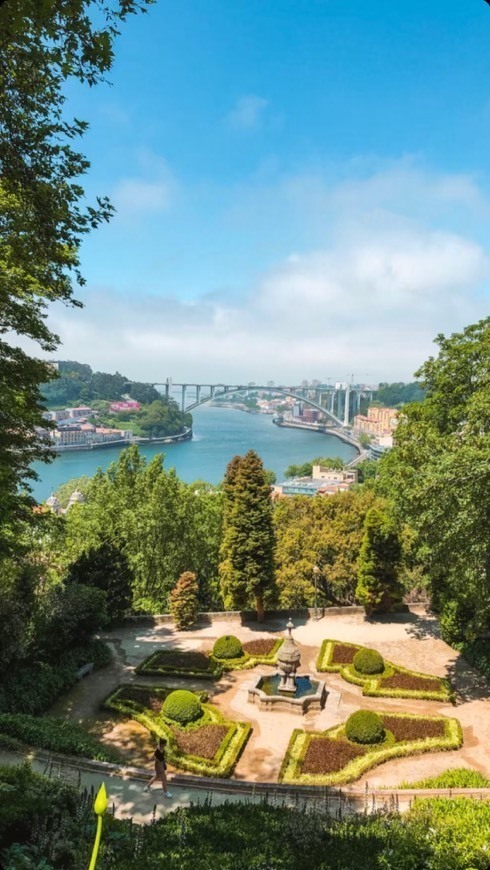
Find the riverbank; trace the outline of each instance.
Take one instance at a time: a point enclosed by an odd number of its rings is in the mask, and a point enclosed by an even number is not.
[[[56,453],[76,452],[99,450],[111,448],[123,448],[134,444],[138,445],[167,444],[177,443],[192,439],[193,435],[193,431],[192,427],[186,427],[184,432],[171,436],[164,436],[157,438],[148,438],[136,436],[129,438],[124,438],[108,441],[98,442],[86,444],[74,444],[54,445],[51,449]]]
[[[188,484],[203,479],[214,486],[222,481],[228,462],[237,454],[242,455],[252,448],[261,456],[266,468],[274,472],[279,480],[284,479],[285,470],[289,465],[309,462],[321,452],[322,455],[339,456],[346,464],[357,455],[357,451],[350,445],[325,433],[319,451],[318,433],[306,430],[282,428],[273,425],[270,415],[261,414],[235,413],[231,410],[205,405],[193,411],[193,438],[175,443],[139,443],[139,450],[149,462],[155,455],[165,453],[165,467],[174,467],[179,477]],[[103,451],[77,451],[58,454],[56,459],[50,464],[35,462],[33,468],[40,478],[31,484],[33,495],[38,501],[44,501],[63,483],[71,479],[86,476],[93,476],[99,468],[106,470],[110,464],[118,459],[122,447],[107,446]]]
[[[321,434],[337,437],[345,443],[352,446],[361,454],[363,450],[359,442],[352,435],[348,434],[342,430],[331,427],[327,427],[320,424],[288,421],[278,421],[273,418],[273,423],[280,428],[289,428],[307,430]]]

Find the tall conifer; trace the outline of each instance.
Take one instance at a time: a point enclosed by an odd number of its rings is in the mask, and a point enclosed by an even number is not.
[[[241,609],[253,604],[256,608],[258,621],[262,621],[264,617],[264,600],[274,598],[274,535],[272,521],[272,508],[269,483],[260,457],[252,450],[243,457],[234,457],[228,467],[224,484],[224,514],[221,550],[220,577],[221,590],[226,607]]]
[[[389,612],[400,598],[400,588],[398,578],[398,569],[401,558],[401,546],[398,533],[389,517],[382,511],[373,506],[367,513],[364,525],[364,535],[359,558],[358,581],[356,591],[356,597],[360,604],[364,605],[367,615],[377,612]]]

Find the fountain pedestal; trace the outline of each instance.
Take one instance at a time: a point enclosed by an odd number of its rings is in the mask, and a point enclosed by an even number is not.
[[[296,690],[296,672],[300,662],[300,652],[292,636],[293,623],[290,619],[287,624],[288,634],[277,656],[278,669],[281,679],[278,690],[280,692],[295,694]]]
[[[291,634],[293,625],[290,620],[287,625],[288,634],[278,654],[278,669],[275,675],[267,676],[261,676],[248,688],[248,700],[253,703],[258,703],[260,710],[285,709],[302,714],[311,709],[321,709],[325,699],[325,684],[321,681],[314,681],[305,675],[297,676],[296,671],[299,666],[301,657],[300,652]]]

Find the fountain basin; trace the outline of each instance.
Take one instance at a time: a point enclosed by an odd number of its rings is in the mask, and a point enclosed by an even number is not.
[[[326,694],[324,681],[314,680],[307,675],[296,675],[295,680],[295,691],[279,691],[282,673],[276,673],[272,675],[261,676],[248,688],[248,700],[258,705],[260,710],[287,710],[301,715],[310,710],[319,710],[323,707]]]

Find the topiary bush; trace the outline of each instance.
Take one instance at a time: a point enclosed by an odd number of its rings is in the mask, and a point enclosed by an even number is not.
[[[219,659],[234,659],[239,658],[244,655],[242,644],[235,636],[227,635],[218,638],[213,647],[213,656]]]
[[[354,742],[362,744],[374,744],[381,743],[385,737],[385,732],[382,720],[379,715],[371,711],[360,710],[350,716],[345,725],[345,731],[348,739]]]
[[[373,675],[382,673],[384,670],[384,660],[378,651],[365,648],[361,648],[355,655],[353,661],[353,665],[356,671],[361,674]]]
[[[181,724],[185,725],[195,721],[201,717],[203,712],[200,700],[196,694],[187,690],[177,690],[170,693],[163,704],[162,711],[164,716]]]

